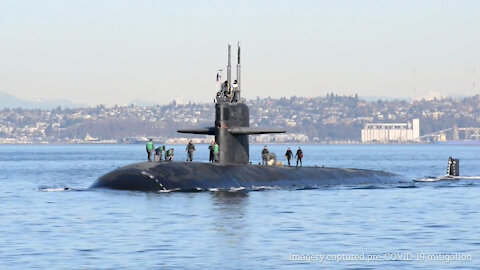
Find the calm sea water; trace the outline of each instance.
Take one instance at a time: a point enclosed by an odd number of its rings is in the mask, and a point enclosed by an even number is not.
[[[302,146],[304,153],[304,165],[333,166],[384,170],[401,174],[411,178],[439,177],[445,174],[448,155],[460,159],[460,173],[473,179],[451,181],[421,182],[399,187],[343,186],[311,190],[273,190],[244,192],[150,193],[104,190],[85,190],[97,177],[120,166],[146,160],[144,145],[1,145],[0,150],[0,269],[37,268],[70,269],[172,269],[247,269],[318,268],[341,269],[347,268],[380,269],[413,268],[424,269],[457,268],[471,269],[480,267],[480,179],[480,146],[398,145],[350,145]],[[196,160],[207,161],[207,145],[197,145]],[[253,145],[251,149],[251,158],[254,163],[260,162],[261,145]],[[271,145],[270,150],[283,157],[287,145]],[[184,146],[176,146],[176,160],[185,160]],[[74,191],[59,191],[64,187],[74,188]],[[299,145],[289,145],[294,151]]]

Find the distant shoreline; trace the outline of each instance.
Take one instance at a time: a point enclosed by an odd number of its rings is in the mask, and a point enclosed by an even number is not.
[[[476,142],[466,143],[429,143],[421,142],[399,143],[363,143],[359,142],[353,143],[327,143],[307,142],[297,143],[299,142],[285,143],[274,143],[276,142],[268,143],[250,143],[250,145],[356,145],[360,146],[369,145],[428,145],[439,145],[452,146],[465,145],[472,146],[476,145],[480,146],[480,141]],[[59,145],[99,145],[103,146],[110,145],[143,145],[143,142],[138,142],[136,143],[0,143],[0,146],[20,146],[24,145],[33,146],[39,146],[46,145],[44,146]],[[185,145],[185,143],[169,143],[157,142],[153,141],[157,144],[174,145]],[[208,145],[208,143],[195,143],[198,145]]]

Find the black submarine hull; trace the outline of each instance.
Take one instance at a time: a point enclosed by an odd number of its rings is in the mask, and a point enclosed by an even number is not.
[[[229,189],[244,188],[248,190],[254,190],[264,187],[293,188],[313,188],[334,185],[360,185],[383,184],[395,184],[411,182],[411,180],[399,175],[382,171],[356,169],[317,167],[298,167],[252,165],[248,164],[242,165],[232,165],[205,163],[175,162],[164,162],[160,163],[148,162],[142,162],[119,168],[104,175],[97,179],[90,188],[105,188],[121,190],[148,191],[197,191],[217,189]]]

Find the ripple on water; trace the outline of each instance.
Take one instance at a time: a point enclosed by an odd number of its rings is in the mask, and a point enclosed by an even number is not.
[[[150,193],[104,190],[82,192],[99,176],[116,167],[144,159],[144,145],[104,146],[82,146],[28,147],[0,148],[1,188],[0,235],[0,268],[10,269],[15,263],[31,269],[56,267],[65,269],[88,268],[142,268],[239,269],[319,268],[339,269],[352,268],[366,269],[459,268],[471,269],[478,265],[480,232],[477,227],[480,222],[478,197],[480,181],[469,179],[451,181],[421,182],[403,185],[327,186],[316,189],[280,190],[276,187],[255,187],[259,192],[236,192],[217,190],[189,193]],[[445,162],[437,157],[446,155],[462,156],[462,171],[472,175],[480,175],[480,167],[469,163],[480,164],[478,148],[413,146],[305,146],[304,152],[316,162],[323,160],[327,166],[352,167],[387,170],[413,178],[444,173]],[[382,261],[368,264],[351,262],[309,263],[288,261],[288,253],[315,254],[382,254],[396,251],[434,253],[449,253],[462,252],[473,256],[475,262],[425,263],[394,261]],[[284,150],[284,145],[273,145],[270,150],[279,153]],[[207,147],[198,146],[198,156],[207,155]],[[184,146],[174,146],[179,154],[183,154]],[[412,160],[412,152],[421,153],[422,160],[417,156]],[[263,146],[252,145],[252,154]]]

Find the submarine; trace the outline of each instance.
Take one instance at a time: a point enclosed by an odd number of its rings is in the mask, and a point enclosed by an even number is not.
[[[208,127],[176,130],[180,133],[214,135],[219,148],[218,161],[214,163],[173,161],[155,162],[144,162],[133,164],[118,168],[98,178],[90,187],[151,192],[221,190],[231,190],[239,189],[254,190],[265,187],[293,189],[316,188],[323,186],[345,185],[399,184],[413,181],[400,175],[383,171],[343,168],[313,167],[294,167],[275,165],[257,165],[249,163],[249,136],[258,134],[285,133],[285,129],[253,127],[249,127],[249,107],[241,100],[241,78],[240,45],[238,42],[236,80],[232,87],[231,68],[231,45],[228,45],[227,79],[217,92],[215,99],[215,121],[213,127]]]

